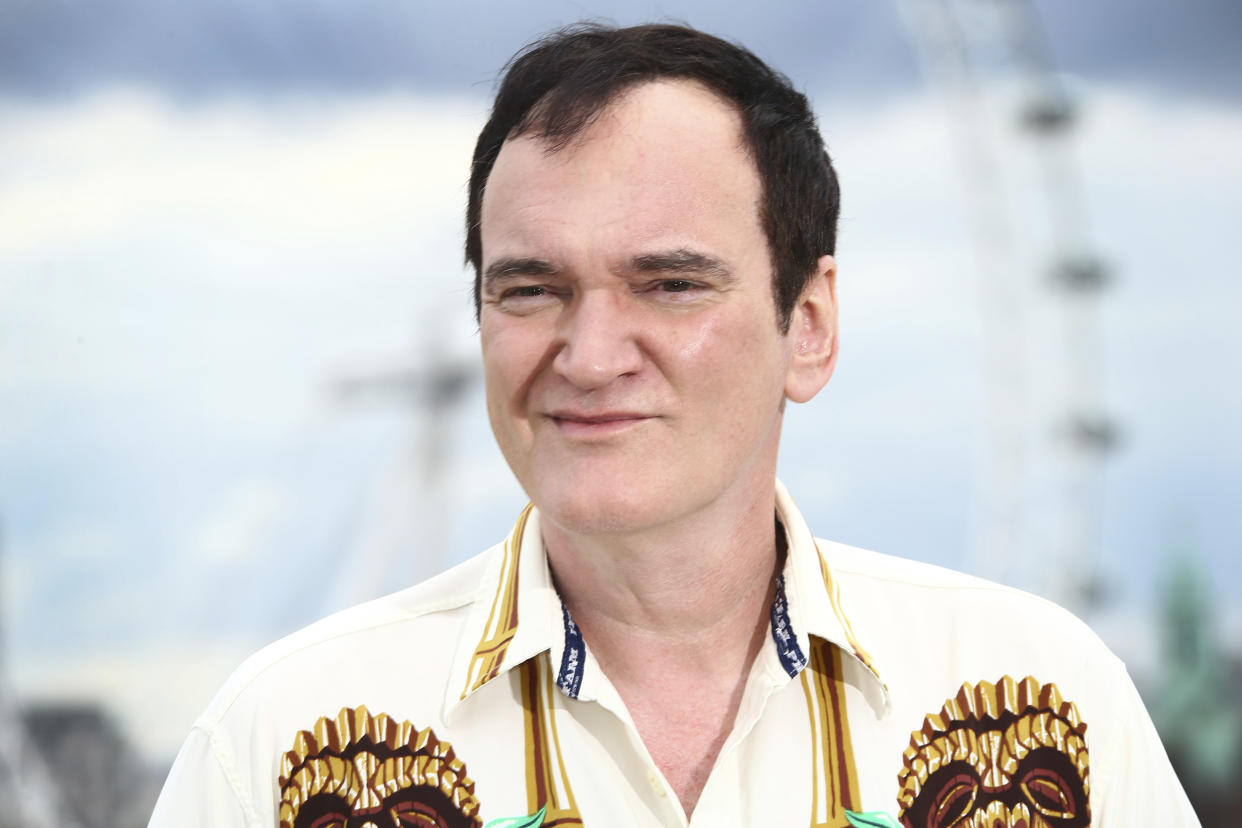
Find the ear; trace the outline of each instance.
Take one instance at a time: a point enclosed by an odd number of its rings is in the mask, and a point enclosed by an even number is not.
[[[837,305],[835,293],[836,264],[832,256],[826,255],[819,258],[815,271],[798,300],[792,312],[789,332],[792,354],[786,381],[785,392],[788,399],[800,403],[809,401],[821,390],[834,372],[837,354]]]

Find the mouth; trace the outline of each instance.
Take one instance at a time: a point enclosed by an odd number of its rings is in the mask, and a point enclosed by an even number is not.
[[[582,437],[605,436],[620,433],[640,425],[647,420],[653,419],[652,415],[638,412],[624,411],[614,411],[586,413],[570,411],[552,411],[545,416],[565,435]]]

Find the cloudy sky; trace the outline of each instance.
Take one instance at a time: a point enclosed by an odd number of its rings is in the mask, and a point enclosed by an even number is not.
[[[397,587],[498,541],[523,501],[490,440],[477,383],[434,419],[421,383],[446,367],[472,366],[477,352],[459,230],[468,158],[498,67],[530,37],[578,19],[679,19],[748,44],[812,95],[844,185],[840,287],[844,347],[837,376],[816,402],[789,411],[781,473],[821,536],[982,573],[1057,595],[1067,572],[1096,571],[1107,588],[1089,617],[1141,677],[1155,671],[1151,607],[1171,555],[1191,555],[1210,575],[1226,638],[1242,643],[1242,603],[1225,585],[1241,582],[1242,385],[1236,381],[1242,284],[1232,245],[1242,204],[1242,9],[1232,0],[1037,2],[1043,38],[1023,41],[1075,104],[1078,117],[1053,154],[1071,175],[1049,190],[1048,148],[1015,125],[1032,78],[1014,56],[1014,21],[985,11],[1005,4],[949,3],[970,58],[973,95],[939,80],[923,1],[825,0],[779,4],[612,3],[209,2],[6,0],[0,7],[0,616],[7,681],[23,694],[103,698],[152,760],[166,759],[225,674],[250,650],[345,603]],[[1063,299],[1046,276],[1069,203],[1075,240],[1108,266],[1109,284],[1094,308]],[[1076,392],[1110,415],[1119,438],[1096,476],[1076,469],[1057,428]],[[999,386],[1018,442],[1008,546],[997,544],[994,411]],[[991,204],[992,245],[979,247],[979,204]],[[439,490],[428,492],[428,445],[437,447]],[[1094,543],[1074,545],[1074,520],[1085,513]]]

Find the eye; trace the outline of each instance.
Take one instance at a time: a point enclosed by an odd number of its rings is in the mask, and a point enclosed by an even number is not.
[[[493,301],[499,310],[508,314],[523,315],[541,310],[557,300],[564,292],[559,288],[545,284],[519,284],[506,288],[499,292]]]
[[[1069,820],[1075,818],[1074,797],[1065,779],[1056,771],[1045,768],[1037,767],[1032,769],[1022,777],[1021,788],[1027,799],[1040,815],[1048,818],[1062,820]]]
[[[442,828],[446,823],[437,815],[428,813],[414,806],[409,806],[401,809],[394,809],[393,816],[395,818],[394,825],[400,828]]]
[[[1079,771],[1067,755],[1053,748],[1045,747],[1031,752],[1020,763],[1018,771],[1013,777],[1022,795],[1033,811],[1051,825],[1084,825],[1090,822],[1090,810],[1087,791]]]
[[[317,820],[312,824],[311,828],[346,828],[347,822],[347,817],[336,815],[327,815]]]
[[[647,282],[635,288],[635,292],[645,294],[649,300],[671,304],[682,304],[689,303],[701,298],[705,295],[706,285],[698,281],[676,278],[663,278]]]
[[[973,809],[977,791],[975,778],[969,774],[958,774],[946,782],[934,800],[930,812],[931,818],[929,824],[933,828],[953,828],[960,825],[962,821]]]
[[[439,806],[431,802],[422,801],[417,791],[407,791],[398,796],[398,800],[387,808],[393,828],[447,828],[448,820],[441,814],[453,812],[450,805]],[[424,791],[421,796],[430,796]],[[429,798],[436,798],[433,793]]]
[[[506,290],[501,295],[502,300],[513,298],[526,298],[542,296],[548,293],[547,288],[541,285],[527,285]]]

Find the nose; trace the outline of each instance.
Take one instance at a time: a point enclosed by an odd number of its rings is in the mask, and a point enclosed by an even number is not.
[[[642,366],[643,355],[637,338],[639,334],[639,309],[634,307],[629,297],[617,291],[602,288],[585,290],[574,298],[558,319],[558,348],[553,364],[554,369],[572,385],[586,391],[602,388],[618,378],[637,373]]]

